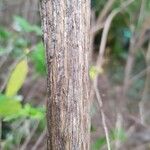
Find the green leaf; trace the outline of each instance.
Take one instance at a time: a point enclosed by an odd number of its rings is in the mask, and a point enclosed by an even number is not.
[[[116,129],[112,131],[109,133],[109,137],[111,142],[116,140],[125,141],[126,137],[126,135],[124,129],[120,128],[118,129],[116,131]],[[92,145],[92,150],[100,150],[103,146],[107,144],[106,139],[106,137],[99,137]]]
[[[13,26],[15,30],[22,32],[29,32],[27,33],[32,32],[33,32],[40,36],[41,34],[42,36],[42,32],[41,28],[36,25],[31,25],[28,21],[23,18],[19,16],[15,16],[14,19],[14,21]]]
[[[123,128],[118,128],[116,129],[115,129],[114,133],[113,137],[114,135],[113,139],[114,137],[114,141],[115,140],[125,141],[126,138],[126,134]]]
[[[8,96],[15,96],[20,88],[21,88],[24,82],[28,71],[28,67],[26,58],[22,60],[16,65],[16,66],[12,72],[10,76],[9,81],[8,81],[5,94]]]
[[[4,39],[4,40],[8,39],[9,35],[10,37],[10,32],[7,31],[4,27],[0,26],[0,40]]]
[[[43,114],[45,114],[45,110],[41,108],[35,108],[30,105],[31,104],[26,104],[22,110],[22,112],[20,113],[23,117],[24,116],[36,119],[43,119],[45,115]]]
[[[104,70],[103,72],[103,68],[98,68],[94,66],[91,66],[89,72],[90,77],[92,80],[99,74],[103,74]]]
[[[92,143],[92,150],[99,150],[106,144],[106,140],[105,137],[100,137],[102,138],[98,138],[94,143],[93,145]]]
[[[8,97],[8,96],[0,94],[0,117],[2,118],[7,117],[14,116],[18,115],[22,108],[21,104],[17,99]]]
[[[35,69],[37,72],[38,73],[41,75],[45,75],[46,73],[45,56],[43,43],[41,42],[37,44],[34,49],[30,56],[31,56],[31,58],[34,64],[35,68]]]
[[[31,30],[30,28],[30,32],[33,32],[40,36],[41,34],[42,36],[42,32],[41,28],[36,25],[32,25]]]

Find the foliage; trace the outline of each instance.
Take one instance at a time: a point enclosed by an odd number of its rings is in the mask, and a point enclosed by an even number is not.
[[[122,128],[118,129],[117,129],[111,132],[109,136],[110,136],[111,142],[113,142],[118,141],[118,140],[122,142],[125,141],[126,137],[126,133],[125,133],[124,129],[120,129]],[[106,144],[106,138],[104,137],[99,137],[92,145],[92,150],[99,150],[103,148],[103,146],[107,145]]]
[[[103,74],[104,70],[102,68],[98,68],[94,66],[91,66],[89,71],[89,75],[92,80],[96,78],[95,77],[99,74]]]
[[[13,97],[15,98],[11,97],[9,97],[5,95],[1,94],[0,95],[0,118],[3,118],[16,115],[20,110],[21,112],[22,107],[20,103],[17,99],[18,98]]]
[[[6,41],[9,37],[10,35],[10,31],[9,33],[5,28],[1,26],[0,29],[0,36],[1,42],[4,42],[5,39]],[[3,43],[1,43],[1,44],[2,44]]]
[[[41,75],[45,75],[46,74],[45,59],[44,47],[42,42],[40,42],[36,45],[35,46],[32,53],[30,54],[31,58],[31,59],[33,62],[34,63],[36,72],[40,74]]]
[[[33,118],[42,119],[44,118],[44,111],[41,109],[37,108],[33,108],[31,105],[27,104],[23,106],[21,105],[20,100],[22,99],[17,99],[20,97],[16,95],[18,91],[23,85],[24,80],[25,81],[28,69],[27,62],[27,61],[28,60],[24,59],[20,61],[19,61],[17,65],[15,67],[11,74],[6,87],[6,93],[4,94],[0,94],[0,118],[2,118],[6,121],[19,117],[23,116],[25,117],[29,117]]]
[[[17,94],[18,90],[22,87],[23,83],[24,82],[28,71],[27,61],[28,60],[24,59],[20,61],[16,66],[11,74],[10,79],[9,77],[8,83],[7,85],[5,94],[8,96],[13,96]]]
[[[9,28],[0,26],[0,57],[6,57],[13,62],[10,68],[11,68],[8,74],[5,75],[7,80],[7,84],[5,86],[5,91],[0,92],[0,118],[2,122],[2,141],[1,146],[5,149],[9,150],[10,149],[15,149],[17,145],[21,144],[27,137],[30,131],[30,128],[33,128],[35,123],[38,121],[39,122],[39,127],[43,130],[45,127],[45,107],[41,106],[34,106],[28,103],[24,103],[24,95],[19,95],[22,94],[21,90],[28,77],[27,75],[31,72],[30,66],[33,66],[32,70],[35,70],[34,74],[36,74],[44,76],[46,71],[45,66],[45,59],[44,48],[40,38],[39,38],[42,34],[41,28],[36,25],[31,25],[28,21],[21,17],[15,16],[13,21],[13,25]],[[32,42],[28,37],[33,34],[38,37],[34,46]],[[21,126],[20,122],[25,122],[25,124]],[[14,129],[14,123],[18,127]],[[9,129],[4,125],[8,124]],[[8,63],[6,60],[6,66]]]
[[[123,98],[121,92],[123,88],[124,84],[124,79],[126,74],[125,69],[127,61],[130,55],[132,58],[132,54],[129,53],[131,41],[133,37],[137,40],[139,38],[145,38],[140,36],[141,32],[145,30],[145,34],[148,34],[149,28],[149,21],[148,21],[150,9],[150,1],[148,0],[143,1],[139,0],[135,0],[134,2],[115,16],[111,23],[109,32],[107,38],[106,48],[105,53],[105,62],[103,68],[105,73],[108,77],[108,81],[112,87],[106,91],[110,94],[111,100],[114,99],[114,107],[116,107],[116,102],[121,101]],[[126,101],[128,111],[132,111],[137,118],[137,114],[135,115],[135,111],[137,112],[137,109],[139,102],[142,98],[141,96],[144,88],[145,80],[145,74],[139,78],[135,81],[133,81],[127,90]],[[147,48],[147,40],[139,49],[139,47],[135,50],[136,52],[134,63],[131,72],[130,76],[131,80],[135,76],[142,72],[146,67],[145,63],[145,59]],[[112,144],[117,140],[124,142],[126,139],[126,131],[123,129],[113,130],[109,135]],[[103,9],[109,1],[100,0],[102,1],[92,0],[92,8],[95,12],[96,20],[100,14],[105,10]],[[93,142],[91,150],[98,150],[103,149],[107,145],[105,137],[101,135],[97,140]],[[100,29],[97,33],[94,38],[94,49],[96,54],[98,53],[102,35],[103,29]],[[121,5],[127,1],[120,0],[116,0],[110,10],[107,13],[105,18],[104,16],[104,21],[98,24],[103,24],[110,13]],[[91,67],[89,74],[91,79],[95,79],[95,76],[99,74],[97,68]],[[104,97],[104,109],[108,109],[107,106],[108,101],[106,102]],[[100,94],[103,93],[103,86],[100,85]],[[139,44],[136,41],[135,46]],[[106,110],[110,113],[111,110]],[[112,149],[116,149],[113,146]],[[93,126],[92,129],[93,132]]]
[[[14,21],[13,26],[16,31],[21,32],[25,32],[29,33],[32,32],[37,34],[35,35],[39,35],[37,36],[42,35],[41,28],[39,26],[35,25],[32,25],[28,23],[30,22],[26,22],[28,21],[23,18],[18,16],[14,16]]]

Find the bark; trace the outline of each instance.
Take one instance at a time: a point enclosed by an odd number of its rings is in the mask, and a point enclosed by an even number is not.
[[[48,141],[47,144],[47,150],[89,150],[90,137],[90,129],[89,108],[90,104],[89,99],[89,91],[88,68],[88,53],[90,46],[89,36],[90,16],[90,5],[89,0],[41,0],[41,14],[42,24],[44,36],[44,41],[46,49],[47,61],[48,74],[47,83],[48,92],[47,113]]]

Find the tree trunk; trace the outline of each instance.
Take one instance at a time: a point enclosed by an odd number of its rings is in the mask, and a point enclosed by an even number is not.
[[[47,85],[48,91],[47,114],[48,137],[47,148],[49,150],[89,150],[90,136],[90,128],[89,109],[90,105],[89,98],[89,92],[88,69],[88,54],[90,46],[89,36],[90,16],[90,4],[89,0],[41,0],[41,14],[42,24],[44,36],[44,41],[46,49],[47,63],[48,72]]]

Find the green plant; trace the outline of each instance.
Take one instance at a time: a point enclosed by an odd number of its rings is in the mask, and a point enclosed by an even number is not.
[[[124,130],[125,129],[119,128],[121,129],[116,129],[110,132],[110,138],[111,142],[114,142],[118,140],[122,142],[126,140],[126,134]],[[91,149],[94,150],[99,150],[103,148],[101,147],[104,147],[107,143],[106,142],[106,138],[104,137],[99,137],[92,145]]]
[[[35,67],[36,72],[41,75],[45,75],[46,74],[46,70],[45,59],[44,47],[42,42],[38,42],[40,43],[37,43],[33,49],[33,50],[30,55],[32,61]]]
[[[42,109],[32,107],[31,105],[27,104],[23,106],[22,106],[21,102],[21,98],[20,100],[18,95],[17,97],[17,93],[22,86],[26,78],[28,70],[27,59],[25,58],[21,60],[20,60],[13,70],[9,78],[8,82],[6,86],[6,90],[4,94],[1,93],[0,96],[0,118],[1,118],[6,121],[6,120],[10,120],[15,118],[18,117],[28,117],[42,119],[44,116],[44,111],[40,110]]]
[[[28,135],[26,134],[38,123],[38,132],[34,134],[38,135],[45,127],[45,109],[42,105],[34,106],[30,103],[23,103],[24,95],[20,95],[22,87],[23,87],[24,83],[28,77],[28,73],[34,69],[35,71],[33,75],[37,74],[44,75],[46,71],[45,66],[45,61],[44,48],[42,44],[41,39],[42,32],[39,26],[35,25],[31,25],[28,21],[18,16],[14,16],[13,26],[9,27],[4,27],[0,26],[0,57],[7,57],[6,61],[4,61],[2,65],[9,67],[9,63],[7,61],[8,59],[11,63],[12,61],[9,71],[5,76],[6,83],[5,90],[0,91],[0,119],[2,126],[2,138],[1,145],[3,149],[9,150],[14,149],[23,143],[26,139]],[[37,37],[34,44],[29,38],[29,36],[35,34],[36,38]],[[1,68],[0,72],[3,74],[3,66],[0,66]],[[8,128],[4,126],[7,124]]]

